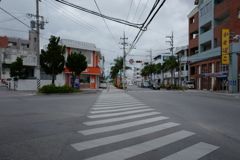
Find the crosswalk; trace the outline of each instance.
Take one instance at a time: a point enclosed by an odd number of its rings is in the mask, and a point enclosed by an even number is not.
[[[179,90],[127,90],[127,92],[133,92],[144,93],[148,92],[155,93],[161,93],[166,92],[164,93],[169,92],[181,93],[185,91]]]
[[[122,92],[121,93],[107,94],[101,94],[96,101],[89,112],[88,121],[82,123],[88,127],[77,132],[87,138],[86,140],[82,139],[71,145],[77,152],[85,152],[89,150],[94,151],[94,150],[98,151],[99,147],[111,145],[114,146],[125,142],[134,140],[134,143],[128,143],[128,145],[121,148],[118,147],[114,150],[105,151],[104,153],[94,154],[91,156],[83,157],[83,159],[92,160],[121,160],[130,158],[134,160],[134,157],[142,154],[146,154],[155,149],[162,149],[162,147],[179,142],[177,141],[184,140],[197,134],[190,131],[182,130],[173,131],[170,133],[164,134],[160,136],[151,138],[151,135],[163,132],[180,126],[180,124],[170,121],[170,118],[165,116],[151,108],[151,107],[144,104],[138,100]],[[175,153],[168,155],[167,157],[151,158],[149,159],[175,160],[197,160],[218,149],[220,147],[203,142],[199,142],[186,148],[182,148]],[[147,136],[147,140],[142,140]],[[138,143],[135,142],[139,139]]]

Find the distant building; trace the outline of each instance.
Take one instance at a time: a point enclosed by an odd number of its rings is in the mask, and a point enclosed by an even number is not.
[[[155,80],[156,81],[161,84],[165,84],[165,82],[170,80],[171,76],[170,72],[165,73],[161,72],[162,73],[156,73],[154,78]],[[163,66],[163,64],[165,61],[165,60],[169,59],[170,55],[171,57],[170,53],[161,53],[159,54],[153,58],[153,63],[156,64],[161,63]]]
[[[15,62],[17,57],[21,57],[23,60],[23,65],[27,68],[28,76],[31,77],[36,77],[36,71],[35,69],[37,65],[37,55],[36,50],[37,52],[36,44],[37,40],[36,31],[30,29],[29,34],[29,39],[27,40],[21,38],[11,37],[6,37],[8,36],[1,37],[0,35],[0,79],[3,81],[8,78],[10,78],[10,67],[13,62]]]

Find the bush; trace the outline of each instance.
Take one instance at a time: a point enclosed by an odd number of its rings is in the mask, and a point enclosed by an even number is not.
[[[77,90],[72,88],[73,87],[67,86],[58,86],[50,85],[46,85],[42,87],[39,92],[42,93],[70,93],[77,92],[81,92],[81,90]]]
[[[160,88],[166,88],[166,86],[165,85],[161,85]]]

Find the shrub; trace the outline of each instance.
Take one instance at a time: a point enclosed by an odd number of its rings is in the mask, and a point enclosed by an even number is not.
[[[179,86],[179,89],[182,90],[188,90],[188,87],[184,86]]]
[[[166,88],[166,86],[165,85],[161,85],[160,88]]]
[[[78,92],[82,92],[81,90],[77,90],[72,88],[73,87],[67,86],[58,86],[50,85],[46,85],[42,87],[39,92],[42,93],[69,93]]]

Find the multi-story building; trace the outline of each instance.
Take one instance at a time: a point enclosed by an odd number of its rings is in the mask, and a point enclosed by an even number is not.
[[[154,79],[156,81],[161,84],[164,84],[165,83],[164,80],[166,81],[170,79],[171,75],[170,72],[165,73],[161,72],[163,73],[156,73]],[[170,56],[170,53],[162,53],[160,54],[159,54],[153,58],[153,63],[156,64],[160,63],[163,64],[167,58],[168,60]]]
[[[99,83],[101,78],[104,77],[104,58],[101,53],[100,49],[96,48],[96,45],[91,43],[84,42],[72,40],[65,39],[61,39],[60,42],[61,45],[65,45],[66,47],[66,55],[65,53],[66,60],[68,55],[72,52],[77,52],[77,53],[81,52],[86,58],[88,65],[87,69],[81,73],[80,80],[80,88],[84,88],[95,89],[99,87]],[[67,69],[69,68],[65,68],[63,75],[65,79],[66,85],[72,86],[71,85],[71,72]]]
[[[37,65],[37,57],[36,53],[37,49],[36,45],[37,39],[36,31],[30,29],[29,34],[29,39],[27,40],[21,38],[2,36],[4,37],[0,37],[0,79],[3,81],[8,78],[10,78],[10,67],[13,62],[15,62],[17,57],[21,57],[23,60],[23,65],[27,68],[28,76],[29,77],[36,77],[36,69],[35,69]]]
[[[137,84],[137,82],[141,82],[142,80],[141,71],[140,67],[134,67],[134,74],[133,78],[134,84]]]
[[[178,59],[179,63],[180,64],[178,68],[176,68],[175,77],[175,81],[177,86],[182,85],[183,80],[184,81],[188,81],[188,63],[187,59],[188,53],[188,46],[183,46],[181,47],[176,47],[176,51],[175,49],[174,54]]]
[[[190,78],[188,79],[194,82],[197,89],[202,89],[211,90],[216,88],[218,90],[229,90],[229,92],[235,92],[239,91],[240,75],[239,77],[240,67],[240,56],[237,54],[240,52],[239,47],[239,42],[236,40],[230,40],[230,61],[229,65],[221,63],[221,51],[222,41],[221,43],[222,32],[221,34],[222,29],[229,29],[233,37],[240,34],[240,0],[194,0],[197,7],[192,10],[188,15],[189,23],[189,44],[188,61],[192,63],[189,64],[190,71],[189,69]]]

